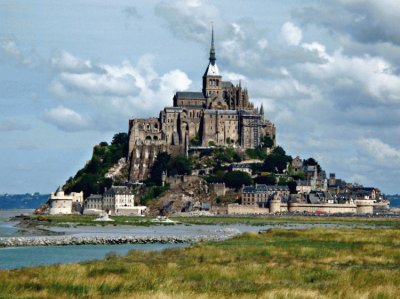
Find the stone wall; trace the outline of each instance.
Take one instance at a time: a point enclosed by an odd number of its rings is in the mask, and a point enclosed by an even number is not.
[[[298,203],[289,203],[288,206],[288,211],[291,212],[297,212],[304,213],[302,212],[314,213],[318,212],[331,214],[334,213],[356,213],[357,211],[357,206],[354,204],[318,204]]]
[[[262,215],[266,214],[269,214],[269,209],[267,208],[260,208],[257,206],[244,205],[234,204],[229,204],[228,207],[228,212],[227,210],[228,215],[237,215],[256,214]]]

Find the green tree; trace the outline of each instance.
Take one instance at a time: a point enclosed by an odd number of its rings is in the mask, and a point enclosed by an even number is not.
[[[253,181],[250,175],[247,173],[240,171],[231,171],[233,172],[229,172],[224,175],[223,180],[225,183],[227,187],[232,188],[238,189],[242,187],[242,185],[250,185],[254,182]]]
[[[255,183],[259,184],[274,185],[276,184],[276,178],[274,174],[269,174],[271,175],[263,175],[259,176],[254,179]]]
[[[168,164],[168,170],[169,174],[173,175],[175,174],[182,175],[187,174],[191,174],[192,168],[192,162],[190,159],[183,155],[178,155],[176,156],[171,158]]]
[[[266,171],[276,173],[281,173],[286,169],[287,163],[292,161],[292,157],[291,156],[287,156],[286,153],[282,147],[279,146],[275,148],[274,149],[270,155],[266,157],[265,161],[264,159],[263,170]]]
[[[262,136],[260,141],[261,147],[265,148],[269,148],[273,147],[273,140],[268,136]]]
[[[163,172],[168,170],[168,165],[171,159],[171,155],[170,155],[166,152],[162,152],[157,155],[157,156],[150,171],[150,175],[151,181],[158,185],[162,185],[162,174]]]

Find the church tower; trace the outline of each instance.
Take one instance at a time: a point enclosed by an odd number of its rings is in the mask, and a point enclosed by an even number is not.
[[[212,27],[212,32],[211,45],[210,52],[209,63],[205,72],[203,76],[203,93],[205,97],[216,98],[214,97],[222,98],[222,77],[220,76],[218,67],[216,63],[216,57],[214,43],[214,32]]]

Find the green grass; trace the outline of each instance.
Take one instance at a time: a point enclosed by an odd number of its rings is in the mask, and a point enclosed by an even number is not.
[[[327,224],[350,225],[364,225],[384,227],[396,227],[400,228],[400,218],[388,218],[344,217],[314,216],[272,216],[248,217],[250,216],[229,216],[207,217],[171,217],[171,219],[184,223],[189,224],[216,225],[241,224],[256,226],[270,225],[291,224]]]
[[[7,271],[0,271],[0,298],[207,298],[396,298],[400,292],[400,230],[393,228],[377,228],[373,229],[359,228],[333,229],[314,228],[305,230],[293,230],[275,229],[260,234],[248,233],[223,242],[208,242],[196,244],[189,248],[169,249],[159,252],[144,252],[133,250],[123,257],[109,254],[105,260],[69,265],[59,265],[38,267]]]
[[[97,222],[93,221],[98,217],[96,216],[80,215],[32,215],[24,218],[21,222],[28,225],[33,226],[56,226],[60,227],[79,226],[87,226],[100,225],[104,226],[108,225],[112,226],[119,225],[148,226],[153,225],[171,225],[171,223],[164,223],[152,222],[155,217],[128,216],[111,216],[110,218],[114,220],[113,222]]]
[[[321,216],[317,217],[303,216],[271,216],[257,217],[219,216],[217,217],[169,217],[173,220],[188,225],[217,225],[244,224],[254,226],[292,224],[329,224],[361,226],[386,227],[400,228],[400,218],[382,218],[338,217]],[[139,226],[162,225],[172,225],[168,223],[155,223],[151,221],[155,218],[153,217],[115,216],[112,216],[113,222],[104,223],[94,222],[96,216],[74,215],[33,215],[28,217],[23,222],[32,226],[42,225],[43,226],[68,226],[72,225],[76,226],[101,225],[130,225]]]

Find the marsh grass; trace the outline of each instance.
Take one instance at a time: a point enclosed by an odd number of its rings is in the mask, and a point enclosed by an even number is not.
[[[80,264],[37,267],[7,271],[0,271],[0,298],[230,298],[234,297],[249,298],[398,298],[400,291],[400,231],[396,229],[364,229],[360,228],[334,229],[313,228],[305,230],[293,230],[275,229],[260,234],[248,233],[223,242],[202,242],[186,248],[164,250],[159,252],[144,252],[133,250],[123,257],[110,254],[102,261],[85,262]]]
[[[389,219],[385,218],[369,218],[351,217],[307,216],[275,216],[256,217],[232,217],[228,216],[208,217],[169,217],[179,223],[185,225],[220,225],[241,224],[254,226],[277,225],[275,226],[284,225],[315,224],[345,225],[348,226],[356,226],[387,227],[400,228],[400,219],[396,218]],[[121,225],[144,226],[169,225],[173,226],[173,223],[163,223],[151,222],[155,217],[121,216],[111,216],[114,222],[104,223],[94,222],[95,216],[83,215],[31,215],[20,222],[30,226],[45,226],[49,227],[54,226],[60,227],[81,226],[87,226],[100,225],[105,226],[109,225],[114,226]]]

